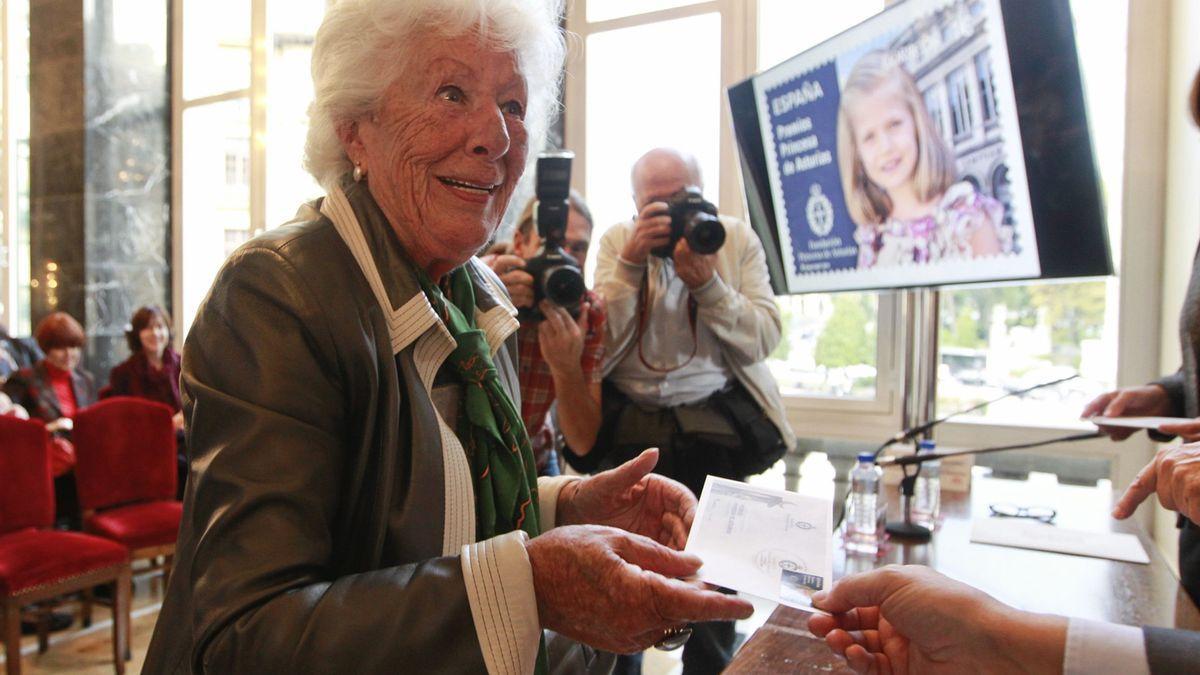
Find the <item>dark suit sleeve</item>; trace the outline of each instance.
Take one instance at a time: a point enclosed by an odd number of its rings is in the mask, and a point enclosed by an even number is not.
[[[1190,674],[1200,672],[1200,632],[1145,626],[1143,632],[1148,663],[1152,675],[1163,675]]]
[[[32,395],[29,384],[29,372],[25,370],[21,370],[11,375],[3,384],[3,391],[11,399],[14,404],[21,405],[32,417],[36,412],[36,401],[32,401]]]
[[[244,249],[222,272],[192,328],[184,358],[183,381],[193,468],[183,531],[192,531],[177,556],[190,556],[192,667],[195,672],[234,673],[271,672],[482,672],[484,668],[458,557],[436,558],[408,565],[351,574],[332,568],[338,546],[335,525],[344,507],[350,439],[338,350],[299,273],[273,250]]]
[[[1166,392],[1169,398],[1171,408],[1167,416],[1180,417],[1185,416],[1185,378],[1181,367],[1181,369],[1172,374],[1165,376],[1149,384],[1161,386]],[[1150,438],[1157,442],[1168,442],[1173,439],[1174,435],[1162,433],[1154,429],[1150,429],[1146,431]]]

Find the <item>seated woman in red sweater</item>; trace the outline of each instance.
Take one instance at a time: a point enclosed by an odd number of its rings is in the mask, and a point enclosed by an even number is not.
[[[36,328],[34,335],[45,356],[31,367],[19,370],[5,381],[3,390],[15,404],[23,407],[32,419],[41,419],[52,433],[51,455],[59,517],[73,523],[79,514],[71,470],[75,463],[75,452],[69,438],[76,411],[96,402],[96,391],[92,376],[79,367],[85,338],[82,326],[66,312],[54,312],[43,319]]]
[[[143,306],[134,313],[126,337],[132,356],[112,369],[110,376],[111,395],[140,397],[162,403],[170,407],[175,414],[173,420],[177,431],[182,431],[184,423],[181,407],[179,381],[181,357],[172,347],[171,321],[165,310],[158,306]]]

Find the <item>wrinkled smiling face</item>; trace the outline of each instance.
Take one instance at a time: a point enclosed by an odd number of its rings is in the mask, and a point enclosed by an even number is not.
[[[848,112],[859,156],[869,180],[889,193],[906,185],[913,180],[917,164],[918,152],[915,121],[903,97],[892,86],[881,86],[849,107]]]
[[[421,39],[412,47],[409,68],[386,91],[378,110],[370,118],[357,121],[358,155],[351,149],[351,158],[360,162],[367,173],[367,185],[411,257],[428,269],[432,262],[450,268],[462,263],[486,243],[499,224],[524,168],[527,154],[526,108],[528,91],[514,54],[482,46],[475,35],[449,39],[436,36]]]

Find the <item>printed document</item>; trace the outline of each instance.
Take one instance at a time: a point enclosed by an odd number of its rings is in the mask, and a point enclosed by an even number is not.
[[[810,598],[815,592],[828,589],[832,581],[832,499],[748,485],[740,482],[709,476],[703,490],[686,549],[704,560],[698,577],[705,582],[765,598],[793,607],[813,611]]]

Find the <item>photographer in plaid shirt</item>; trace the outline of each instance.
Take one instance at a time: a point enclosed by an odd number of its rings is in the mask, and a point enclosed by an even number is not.
[[[535,323],[522,323],[518,332],[521,415],[529,434],[540,475],[558,475],[560,471],[556,449],[557,431],[561,431],[565,442],[575,455],[585,455],[592,449],[600,423],[601,367],[604,354],[603,342],[605,315],[600,298],[589,290],[576,320],[565,309],[544,300],[539,308],[546,319]],[[533,216],[536,200],[531,200],[524,209],[516,227],[512,243],[483,258],[504,282],[515,306],[530,307],[534,300],[533,277],[524,270],[525,261],[535,256],[542,244]],[[583,269],[589,249],[593,223],[590,211],[580,195],[572,189],[568,199],[570,208],[564,247]],[[556,402],[556,416],[548,414]]]

